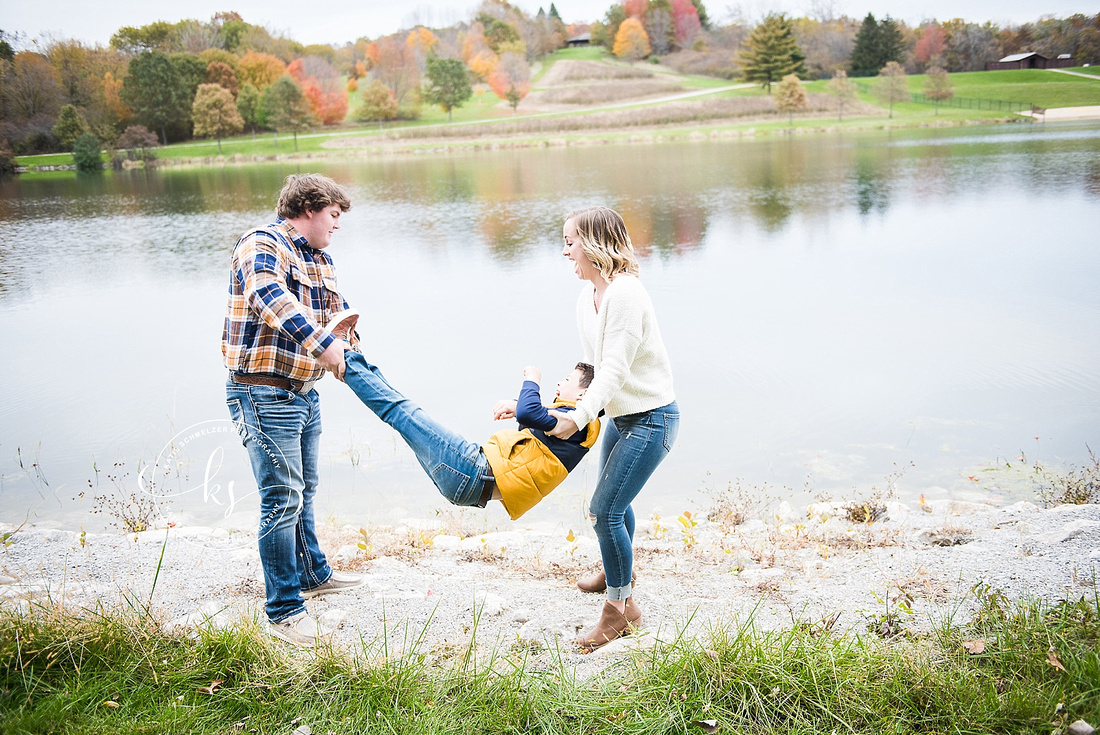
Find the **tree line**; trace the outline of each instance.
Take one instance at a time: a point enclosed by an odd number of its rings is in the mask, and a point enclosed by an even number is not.
[[[614,4],[593,24],[565,24],[553,3],[531,16],[505,0],[483,0],[469,20],[441,29],[419,24],[409,30],[337,46],[300,44],[230,12],[216,14],[207,21],[185,20],[119,28],[106,47],[51,37],[32,42],[0,30],[0,149],[22,154],[72,150],[83,136],[86,150],[98,145],[122,152],[115,159],[149,157],[155,145],[197,137],[218,139],[246,131],[296,134],[319,125],[345,123],[356,94],[354,119],[363,122],[418,118],[423,104],[438,105],[449,114],[471,98],[473,86],[482,82],[514,110],[529,93],[531,63],[563,46],[570,38],[583,33],[626,61],[649,58],[685,72],[759,81],[769,88],[791,73],[801,79],[879,74],[891,62],[906,73],[976,70],[1006,54],[1034,50],[1050,57],[1069,52],[1079,63],[1100,63],[1100,15],[1051,18],[1006,28],[956,19],[911,27],[892,19],[834,17],[823,2],[817,15],[797,18],[773,14],[754,24],[736,16],[723,25],[712,21],[702,0],[626,0]]]
[[[472,20],[434,31],[420,24],[408,31],[338,46],[304,45],[246,21],[236,13],[219,13],[206,22],[187,20],[119,28],[106,47],[52,37],[34,43],[32,49],[15,51],[26,40],[0,31],[0,142],[19,154],[73,150],[79,137],[90,135],[110,149],[147,151],[151,146],[200,136],[219,140],[239,132],[266,130],[296,134],[319,125],[337,125],[347,120],[351,94],[359,95],[356,119],[365,121],[418,118],[422,104],[438,104],[448,112],[470,98],[473,84],[483,83],[515,109],[530,89],[530,62],[563,46],[570,31],[553,4],[532,17],[504,0],[484,0]]]

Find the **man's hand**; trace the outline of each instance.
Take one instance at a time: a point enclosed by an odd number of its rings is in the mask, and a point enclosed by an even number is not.
[[[525,380],[529,380],[541,384],[541,372],[536,366],[526,366],[523,371],[523,376]]]
[[[346,349],[350,349],[350,345],[343,340],[337,339],[316,359],[323,369],[334,374],[342,382],[346,368],[346,363],[344,357],[344,353]]]
[[[549,411],[548,413],[556,418],[557,422],[555,428],[548,432],[550,436],[562,439],[566,439],[571,436],[579,430],[579,428],[572,417],[570,412]]]
[[[497,402],[493,409],[493,416],[494,420],[504,420],[514,418],[517,405],[516,399],[505,399]]]

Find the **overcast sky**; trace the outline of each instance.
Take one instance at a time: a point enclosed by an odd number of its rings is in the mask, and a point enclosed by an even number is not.
[[[430,0],[414,2],[367,0],[330,0],[319,2],[290,2],[283,0],[193,0],[183,3],[173,0],[109,0],[100,4],[85,0],[4,0],[4,8],[0,15],[0,27],[6,32],[22,32],[31,40],[47,34],[105,45],[118,27],[143,25],[158,20],[176,21],[185,18],[208,19],[218,11],[234,9],[247,21],[280,32],[300,42],[341,44],[363,37],[373,38],[415,25],[417,20],[436,27],[471,18],[478,0]],[[809,14],[814,7],[831,7],[835,13],[861,18],[871,11],[878,19],[886,15],[914,24],[928,18],[947,19],[958,17],[977,22],[993,21],[1002,26],[1037,20],[1044,13],[1062,17],[1076,13],[1095,14],[1100,12],[1100,0],[920,0],[720,0],[703,0],[712,19],[721,23],[736,13],[754,21],[769,11],[779,11],[798,16]],[[611,2],[576,0],[553,0],[566,23],[597,20],[611,6]],[[549,0],[517,0],[514,4],[532,14],[541,6],[549,9]]]

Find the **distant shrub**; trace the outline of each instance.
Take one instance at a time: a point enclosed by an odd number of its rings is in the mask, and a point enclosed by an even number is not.
[[[2,140],[0,143],[0,176],[6,176],[14,173],[17,166],[15,155],[7,140]]]
[[[73,158],[78,171],[97,171],[102,170],[101,144],[99,139],[92,133],[85,133],[75,141],[73,151]]]

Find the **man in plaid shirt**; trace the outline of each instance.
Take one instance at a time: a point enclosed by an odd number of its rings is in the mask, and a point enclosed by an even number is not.
[[[297,645],[311,645],[326,634],[307,613],[303,599],[363,585],[361,576],[333,572],[319,546],[315,531],[313,501],[318,485],[318,456],[321,421],[318,397],[313,385],[328,371],[341,377],[345,369],[344,353],[347,343],[325,328],[333,315],[349,307],[337,289],[334,266],[326,250],[343,214],[352,206],[346,192],[328,177],[313,174],[289,176],[279,196],[276,222],[244,234],[233,248],[228,302],[222,342],[223,357],[230,374],[226,387],[228,408],[248,452],[260,495],[259,550],[264,573],[270,634]],[[353,328],[348,335],[353,346],[359,342]]]

